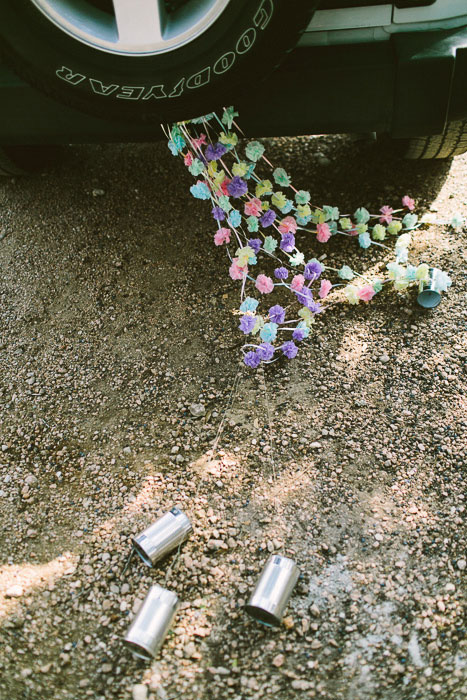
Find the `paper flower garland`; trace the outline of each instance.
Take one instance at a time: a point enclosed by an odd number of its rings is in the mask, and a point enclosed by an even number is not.
[[[415,266],[408,264],[408,251],[411,240],[411,232],[419,226],[413,199],[406,195],[402,199],[403,208],[395,210],[387,205],[382,206],[377,214],[372,214],[364,207],[359,207],[352,216],[340,214],[338,207],[326,205],[322,207],[312,206],[310,192],[294,188],[291,178],[283,168],[275,168],[266,157],[264,144],[254,140],[239,148],[238,133],[242,133],[234,119],[239,115],[230,107],[224,110],[221,118],[215,113],[196,119],[176,124],[167,130],[168,146],[173,155],[181,156],[190,173],[198,180],[189,190],[196,199],[210,200],[212,216],[217,227],[214,237],[215,246],[225,245],[230,262],[229,273],[232,279],[241,283],[239,315],[239,329],[249,340],[243,347],[244,363],[251,368],[273,361],[282,355],[291,360],[297,355],[300,343],[309,336],[315,315],[323,311],[333,288],[344,285],[343,294],[350,304],[367,303],[387,285],[400,292],[413,285],[419,285],[420,292],[426,284],[437,292],[447,291],[452,282],[443,271],[430,269],[425,263]],[[305,254],[297,248],[296,237],[299,232],[314,236],[323,245],[336,235],[356,239],[361,249],[377,246],[388,248],[382,242],[390,236],[396,236],[394,262],[389,263],[383,279],[368,279],[345,264],[339,269],[330,268],[315,258],[305,260]],[[270,302],[270,295],[276,291],[289,296],[286,306]],[[271,271],[258,270],[260,257],[263,263],[269,258]],[[271,174],[265,179],[259,172],[259,166],[265,166]],[[458,229],[462,224],[459,216],[450,225]],[[334,284],[326,277],[332,272],[338,279]],[[286,319],[290,311],[294,319]]]

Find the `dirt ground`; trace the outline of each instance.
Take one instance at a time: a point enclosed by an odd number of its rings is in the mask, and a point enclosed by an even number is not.
[[[416,232],[412,258],[442,267],[453,277],[453,287],[436,310],[427,312],[416,306],[415,296],[385,292],[368,305],[335,307],[318,319],[313,336],[296,360],[253,373],[240,362],[241,335],[237,330],[238,287],[228,278],[226,257],[212,245],[213,226],[207,205],[189,196],[190,177],[163,144],[73,147],[44,176],[0,182],[0,372],[0,698],[7,700],[157,699],[236,700],[323,698],[330,700],[459,700],[467,690],[465,501],[466,497],[467,235],[433,223]],[[439,220],[467,214],[467,155],[446,163],[403,163],[388,149],[358,145],[345,137],[275,139],[268,147],[268,156],[319,202],[350,211],[363,204],[373,211],[408,194],[417,199],[417,210]],[[182,604],[161,652],[153,663],[133,659],[121,640],[138,605],[155,581],[176,592]],[[293,556],[302,572],[280,629],[266,628],[248,617],[242,609],[270,552]],[[132,536],[176,504],[190,516],[195,531],[180,551],[151,570],[135,558],[124,572]],[[330,266],[349,262],[348,245],[334,239],[326,249]],[[374,248],[350,257],[369,269],[385,257]],[[199,418],[189,411],[193,403],[204,404]],[[323,252],[317,243],[309,247],[310,255]]]

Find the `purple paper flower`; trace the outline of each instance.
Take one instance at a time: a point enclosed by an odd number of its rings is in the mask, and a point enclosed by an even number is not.
[[[207,161],[212,161],[220,159],[227,152],[227,148],[221,143],[218,142],[214,145],[208,145],[205,151],[205,157]]]
[[[253,351],[250,351],[245,354],[244,359],[245,366],[246,365],[252,368],[257,368],[261,361],[259,354]]]
[[[223,221],[225,218],[226,214],[224,210],[220,207],[218,206],[214,206],[212,210],[212,214],[215,220],[219,221]]]
[[[262,243],[261,239],[257,238],[253,238],[248,240],[248,244],[254,251],[256,255],[258,254],[261,247]]]
[[[239,328],[243,333],[247,334],[251,333],[256,323],[256,318],[250,315],[244,315],[240,320]]]
[[[306,332],[305,329],[301,328],[296,328],[293,333],[292,336],[295,341],[299,341],[303,340],[306,336]]]
[[[300,291],[295,291],[296,295],[299,302],[305,306],[309,307],[309,303],[313,303],[313,295],[311,291],[308,287],[304,286]]]
[[[268,227],[273,223],[276,218],[276,214],[273,210],[269,209],[264,214],[260,219],[260,222],[263,227]]]
[[[272,359],[275,349],[273,345],[264,341],[257,349],[257,354],[261,360],[267,362]]]
[[[303,272],[305,279],[310,280],[314,280],[318,279],[321,274],[323,269],[321,265],[318,261],[314,260],[309,262],[305,265],[304,272]]]
[[[285,318],[285,310],[281,305],[276,305],[271,307],[269,311],[269,317],[273,323],[280,324],[284,322]]]
[[[280,244],[280,248],[285,252],[289,253],[293,251],[295,246],[295,236],[289,232],[282,235],[282,238]]]
[[[288,359],[292,359],[296,356],[298,352],[298,348],[293,341],[286,341],[281,347],[281,349],[283,353]]]
[[[248,192],[248,186],[245,180],[244,180],[239,176],[234,176],[231,181],[227,185],[227,190],[230,195],[235,198],[239,198]]]
[[[287,279],[288,275],[288,270],[284,267],[279,267],[274,270],[274,276],[278,279],[284,280]]]

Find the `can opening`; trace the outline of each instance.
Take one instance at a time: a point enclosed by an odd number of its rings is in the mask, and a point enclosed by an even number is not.
[[[424,290],[418,295],[417,300],[418,304],[424,308],[434,308],[440,304],[441,300],[441,295],[437,291],[431,290]]]
[[[133,546],[137,553],[143,561],[144,563],[150,567],[154,566],[152,562],[140,544],[134,540],[132,541],[133,545]]]
[[[140,658],[144,660],[153,660],[154,656],[143,647],[134,642],[125,640],[125,643],[129,648],[131,652],[135,657]]]
[[[252,605],[245,605],[245,611],[251,616],[258,621],[268,626],[279,626],[280,620],[276,617],[267,611],[259,607]]]

